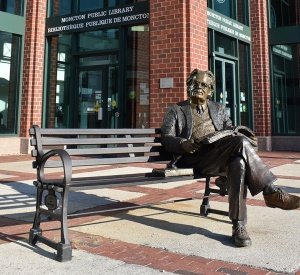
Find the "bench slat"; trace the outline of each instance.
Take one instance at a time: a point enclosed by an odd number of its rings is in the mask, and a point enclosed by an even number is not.
[[[77,179],[72,180],[70,187],[71,190],[75,190],[78,189],[82,190],[87,189],[94,189],[102,185],[106,187],[111,187],[124,186],[124,184],[127,186],[141,185],[152,184],[157,184],[180,181],[188,180],[192,180],[194,176],[185,176],[168,178],[160,177],[152,178],[154,177],[148,177],[144,174],[140,174],[139,176],[135,176],[127,175],[128,176],[122,178],[117,176],[112,176],[111,178],[103,179],[102,177],[100,178],[89,181],[84,179],[84,181]]]
[[[104,148],[92,148],[84,149],[86,148],[74,149],[66,149],[69,155],[73,156],[76,155],[99,155],[112,154],[141,153],[146,153],[151,152],[153,151],[153,147],[147,146],[145,147],[124,147]]]
[[[72,165],[73,167],[78,166],[84,166],[103,165],[116,164],[137,163],[146,162],[150,159],[152,159],[154,163],[155,161],[156,156],[158,159],[159,155],[157,152],[156,155],[147,156],[129,157],[108,158],[98,158],[92,159],[92,158],[77,160],[79,159],[72,160]],[[48,160],[45,166],[45,167],[50,168],[54,168],[63,166],[61,161],[54,161]]]
[[[46,146],[61,145],[93,145],[98,144],[96,145],[117,144],[139,144],[155,142],[157,138],[153,137],[139,137],[123,138],[125,137],[117,138],[47,138],[43,137],[41,141],[42,145]]]
[[[127,135],[142,134],[153,134],[158,133],[161,131],[159,129],[151,128],[130,128],[108,129],[76,129],[54,128],[56,129],[48,128],[39,128],[41,135],[94,135],[100,135],[98,134],[105,135],[124,135],[129,134]],[[34,131],[30,130],[30,134],[32,131],[34,134]]]

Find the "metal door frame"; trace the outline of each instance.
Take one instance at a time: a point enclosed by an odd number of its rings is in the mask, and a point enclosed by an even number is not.
[[[104,81],[108,79],[108,66],[106,65],[97,65],[93,66],[79,66],[76,78],[78,84],[75,90],[75,95],[76,101],[74,100],[75,104],[74,107],[75,121],[76,125],[77,123],[77,127],[79,127],[78,114],[79,116],[79,98],[78,100],[80,83],[79,76],[80,78],[80,73],[84,71],[102,71],[103,90],[107,90],[108,86],[108,82],[106,81]],[[104,119],[106,119],[106,115],[105,114]],[[106,94],[104,93],[103,93],[104,95]]]
[[[238,124],[240,120],[237,105],[238,107],[237,101],[239,101],[239,98],[237,93],[236,74],[236,62],[232,60],[220,57],[215,57],[214,60],[214,67],[216,71],[216,61],[220,61],[222,64],[222,88],[223,94],[226,90],[226,86],[225,88],[226,83],[225,76],[225,63],[228,63],[232,65],[233,67],[233,97],[232,95],[233,100],[232,104],[233,108],[233,113],[234,117],[231,117],[231,119],[234,125],[236,125]],[[223,105],[226,106],[226,102],[224,102]]]

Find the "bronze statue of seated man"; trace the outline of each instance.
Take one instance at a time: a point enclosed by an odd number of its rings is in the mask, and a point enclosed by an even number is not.
[[[200,174],[204,174],[225,177],[227,178],[226,184],[228,192],[229,210],[229,216],[232,221],[233,226],[232,237],[236,246],[247,246],[251,245],[251,240],[245,228],[247,217],[246,205],[247,189],[254,196],[263,191],[264,200],[267,206],[272,207],[276,207],[287,210],[296,209],[300,207],[300,198],[285,192],[273,184],[277,179],[274,175],[262,161],[253,148],[253,143],[255,146],[255,137],[241,134],[239,135],[224,134],[219,131],[234,130],[232,123],[222,104],[212,101],[211,99],[215,84],[215,79],[213,74],[209,71],[202,71],[195,69],[191,73],[187,80],[187,91],[189,99],[170,106],[165,115],[161,129],[162,133],[162,142],[166,150],[177,156],[175,165],[180,168],[191,167]]]

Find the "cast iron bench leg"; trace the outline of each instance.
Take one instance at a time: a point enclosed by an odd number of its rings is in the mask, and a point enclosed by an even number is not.
[[[61,220],[61,241],[57,246],[57,255],[56,259],[62,262],[71,260],[72,256],[72,249],[68,236],[67,213],[68,209],[68,206],[69,186],[66,186],[62,189],[64,189],[62,193],[62,199]]]
[[[34,219],[33,226],[30,230],[29,237],[29,244],[34,245],[39,241],[57,250],[56,260],[62,262],[66,261],[70,261],[72,257],[72,248],[68,237],[67,216],[68,202],[69,186],[63,187],[63,191],[58,193],[61,193],[62,201],[61,205],[60,214],[56,214],[56,220],[58,217],[61,224],[61,240],[58,244],[42,235],[42,231],[40,227],[41,219],[41,215],[42,214],[45,215],[49,214],[51,218],[54,217],[50,210],[44,210],[41,212],[41,208],[43,197],[43,193],[47,188],[38,182],[33,183],[37,186],[36,205],[36,210]]]
[[[203,216],[207,216],[209,212],[210,207],[209,203],[210,189],[210,177],[206,177],[206,181],[205,188],[204,197],[202,203],[200,207],[200,215]]]
[[[29,244],[34,245],[35,245],[38,240],[38,237],[42,235],[42,231],[40,228],[40,223],[41,219],[40,214],[41,216],[40,209],[42,203],[43,187],[40,183],[36,182],[33,183],[37,186],[36,203],[36,210],[34,219],[33,226],[30,230],[29,237]]]

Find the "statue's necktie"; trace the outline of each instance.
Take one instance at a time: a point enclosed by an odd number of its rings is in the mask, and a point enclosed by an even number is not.
[[[197,113],[200,115],[202,115],[204,112],[203,106],[199,105],[201,106],[196,106]]]

